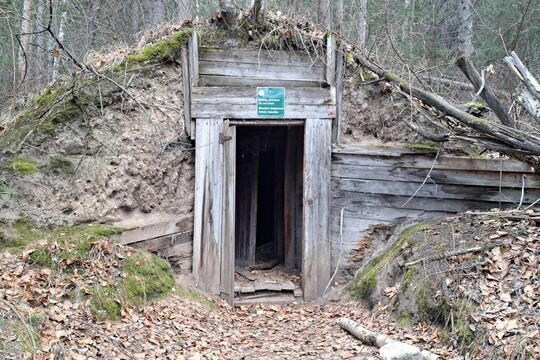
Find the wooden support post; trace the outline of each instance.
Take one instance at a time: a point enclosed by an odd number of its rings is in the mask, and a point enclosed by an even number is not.
[[[226,300],[232,307],[234,304],[234,286],[235,252],[235,223],[236,157],[236,127],[229,125],[229,121],[225,121],[223,125],[223,133],[226,139],[223,144],[223,151],[224,155],[223,166],[223,198],[222,221],[223,230],[221,242],[222,248],[220,290],[220,294],[221,298]]]
[[[334,121],[333,127],[333,131],[332,142],[336,144],[340,143],[341,132],[342,114],[342,95],[343,79],[345,67],[345,60],[343,51],[343,47],[341,44],[337,52],[337,62],[335,94],[336,113],[336,117]]]
[[[199,66],[198,43],[198,36],[196,32],[193,32],[192,36],[189,43],[189,53],[190,57],[189,61],[190,65],[191,85],[193,87],[199,87]]]
[[[302,275],[304,294],[304,299],[309,302],[322,296],[330,280],[330,239],[329,230],[330,188],[331,172],[330,168],[331,154],[331,119],[306,119],[304,149],[304,186],[303,209],[303,250]]]
[[[191,114],[191,89],[190,66],[188,58],[188,51],[186,46],[183,46],[181,50],[182,66],[182,77],[183,89],[184,111],[184,128],[188,136],[191,135],[191,138],[194,139],[196,135],[192,133]]]

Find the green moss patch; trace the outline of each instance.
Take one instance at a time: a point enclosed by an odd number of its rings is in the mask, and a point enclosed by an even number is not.
[[[34,160],[24,157],[17,157],[4,164],[4,168],[26,175],[31,174],[37,172],[38,168]]]
[[[14,222],[11,226],[13,234],[10,236],[4,235],[4,241],[0,241],[0,249],[4,249],[8,248],[16,250],[20,250],[25,247],[40,240],[45,240],[51,243],[61,244],[70,247],[65,256],[61,256],[59,260],[67,260],[75,256],[85,256],[89,249],[91,242],[103,236],[109,236],[121,233],[124,229],[103,224],[91,225],[82,225],[71,227],[62,227],[51,229],[38,228],[28,219],[21,217]]]
[[[112,320],[112,321],[121,319],[121,308],[127,306],[133,306],[140,307],[171,294],[175,286],[175,280],[169,264],[164,260],[158,257],[153,254],[140,251],[135,251],[132,255],[123,260],[119,267],[120,273],[123,274],[114,285],[108,285],[104,287],[96,286],[91,292],[90,310],[94,317],[99,321]]]
[[[103,321],[108,320],[117,321],[121,319],[121,305],[117,299],[117,290],[110,286],[100,289],[99,288],[93,291],[92,295],[92,299],[90,305],[90,311],[97,321]]]
[[[187,28],[174,33],[167,37],[152,44],[150,44],[144,47],[139,51],[128,55],[128,62],[133,63],[165,62],[174,60],[179,56],[181,47],[187,43],[192,33],[192,28]]]
[[[171,292],[175,285],[175,281],[172,275],[169,263],[153,254],[142,252],[127,259],[124,263],[123,268],[127,276],[120,283],[120,287],[124,290],[128,303],[139,306],[143,305],[150,301],[158,299]]]
[[[410,150],[418,151],[422,151],[437,152],[439,147],[437,143],[432,142],[420,143],[414,143],[410,142],[406,144],[405,143],[405,147]]]
[[[375,304],[371,301],[371,296],[377,285],[377,277],[380,271],[393,260],[399,256],[404,249],[415,243],[415,235],[427,229],[430,223],[423,223],[408,228],[403,231],[392,245],[382,254],[371,260],[349,286],[348,289],[352,297],[365,303],[372,308]]]

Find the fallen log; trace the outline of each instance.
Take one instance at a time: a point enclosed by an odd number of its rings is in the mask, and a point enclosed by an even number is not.
[[[519,91],[516,97],[517,100],[524,109],[540,124],[540,84],[537,80],[528,70],[515,52],[512,52],[510,56],[504,58],[504,60],[516,74],[525,87],[523,90]]]
[[[515,126],[514,120],[510,117],[509,113],[505,106],[500,103],[495,94],[485,81],[485,77],[479,74],[470,60],[465,57],[459,57],[456,62],[457,65],[464,74],[479,92],[481,97],[482,97],[504,125],[514,128]]]
[[[490,121],[472,115],[445,100],[445,99],[438,95],[416,87],[396,74],[380,68],[367,59],[355,53],[355,58],[358,63],[365,68],[371,71],[380,77],[385,79],[396,86],[402,91],[430,106],[449,117],[456,119],[459,124],[468,130],[468,134],[459,136],[463,138],[469,138],[473,142],[479,135],[486,140],[482,142],[487,148],[498,150],[507,149],[503,152],[535,168],[536,171],[540,172],[540,164],[537,158],[540,154],[540,137],[536,134],[521,129]]]
[[[363,327],[351,319],[346,318],[342,318],[337,322],[342,328],[350,333],[365,344],[371,346],[377,346],[378,348],[382,348],[392,343],[392,344],[403,345],[404,348],[410,349],[412,345],[393,340],[386,335],[371,331]],[[422,358],[426,360],[435,360],[440,358],[438,355],[426,350],[417,349]]]

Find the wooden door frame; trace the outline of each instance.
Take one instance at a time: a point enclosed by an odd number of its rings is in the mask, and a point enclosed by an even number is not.
[[[220,119],[197,119],[197,140],[204,142],[197,146],[196,157],[194,246],[193,257],[193,274],[201,289],[208,293],[218,294],[232,305],[234,301],[235,229],[236,149],[236,126],[239,122]],[[329,217],[330,201],[331,119],[305,119],[303,133],[304,142],[303,166],[302,257],[301,261],[302,283],[305,301],[312,301],[323,296],[330,280],[330,248]],[[289,126],[286,120],[279,125]]]

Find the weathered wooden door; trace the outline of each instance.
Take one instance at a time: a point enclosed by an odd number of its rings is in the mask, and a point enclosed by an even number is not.
[[[222,119],[196,119],[196,134],[197,142],[195,170],[194,246],[193,251],[193,274],[201,290],[211,294],[219,294],[231,303],[234,298],[233,286],[234,276],[234,232],[235,194],[235,172],[236,136],[235,128],[229,126],[229,122]]]
[[[331,166],[331,119],[306,119],[304,139],[304,185],[303,208],[303,226],[302,277],[304,296],[304,300],[311,301],[322,296],[330,280],[330,245],[329,222]]]
[[[215,294],[219,293],[220,276],[221,242],[222,193],[223,187],[222,169],[223,147],[220,143],[220,135],[223,129],[223,119],[196,119],[196,131],[197,147],[195,157],[195,194],[194,229],[193,274],[201,290],[207,293]]]

